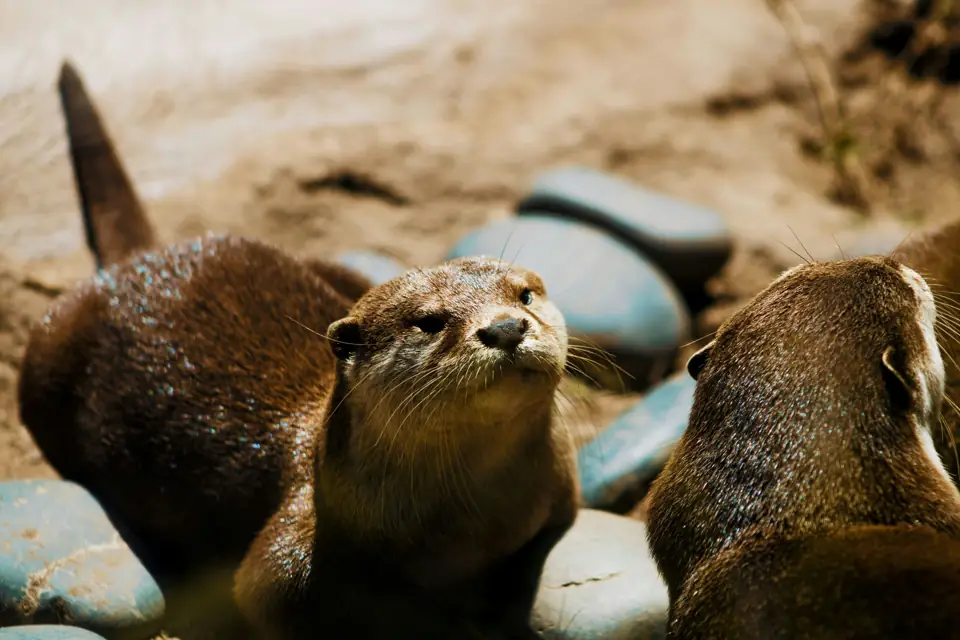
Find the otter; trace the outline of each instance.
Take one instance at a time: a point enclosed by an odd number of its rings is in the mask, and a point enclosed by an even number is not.
[[[564,321],[535,272],[488,258],[463,258],[429,269],[415,269],[377,287],[332,262],[298,259],[258,240],[216,235],[159,248],[148,245],[156,236],[121,176],[115,152],[71,155],[75,164],[93,156],[102,164],[97,172],[76,170],[77,179],[107,182],[98,192],[120,194],[106,206],[86,206],[87,189],[78,187],[90,245],[104,260],[102,269],[60,296],[30,336],[19,383],[21,417],[47,459],[63,477],[84,485],[98,498],[147,567],[165,581],[181,580],[205,566],[235,567],[235,602],[257,636],[296,639],[309,634],[364,638],[536,638],[528,621],[545,557],[576,518],[578,489],[572,436],[554,416],[555,393],[566,363],[567,337]],[[66,65],[61,75],[61,95],[84,93],[77,73]],[[92,108],[72,112],[65,97],[65,117],[100,118]],[[101,126],[99,135],[84,144],[112,145]]]
[[[691,357],[686,368],[698,382],[688,428],[649,494],[648,541],[670,596],[669,638],[802,638],[959,637],[960,628],[960,497],[935,450],[930,432],[937,426],[944,386],[944,368],[934,331],[936,308],[929,286],[916,272],[887,256],[872,256],[845,261],[805,264],[786,272],[719,328],[712,342]]]

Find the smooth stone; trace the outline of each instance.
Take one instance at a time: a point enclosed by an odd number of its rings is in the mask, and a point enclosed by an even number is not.
[[[621,414],[597,436],[580,449],[578,459],[582,498],[586,506],[618,512],[627,511],[643,496],[652,481],[660,471],[687,427],[696,384],[686,371],[681,371],[651,390],[640,400]]]
[[[336,261],[354,270],[367,277],[375,285],[379,285],[404,273],[408,269],[393,258],[383,254],[370,251],[356,250],[342,253],[337,256]]]
[[[112,525],[98,502],[78,484],[61,481],[13,481],[0,483],[0,624],[21,624],[55,622],[69,624],[100,632],[107,630],[139,627],[160,618],[165,611],[165,602],[158,586]]]
[[[580,166],[566,166],[543,173],[535,180],[530,192],[517,206],[518,215],[540,215],[545,212],[594,224],[616,235],[645,255],[662,269],[685,294],[700,291],[707,280],[717,274],[729,259],[732,249],[731,234],[723,218],[712,210],[657,193],[611,174]]]
[[[40,625],[36,626],[9,627],[0,629],[0,640],[105,640],[100,636],[82,628],[57,625]]]
[[[666,587],[660,577],[647,545],[645,524],[632,519],[591,509],[581,509],[575,524],[551,552],[544,568],[532,618],[533,626],[547,640],[648,640],[665,638],[669,603]]]
[[[642,389],[659,380],[672,368],[679,345],[688,340],[691,325],[688,311],[679,293],[661,270],[619,239],[597,228],[567,219],[530,214],[522,218],[513,218],[497,222],[468,234],[447,254],[450,259],[471,256],[501,257],[505,262],[517,264],[537,272],[543,280],[549,297],[563,313],[570,334],[584,338],[616,356],[616,363],[634,378],[621,380],[611,367],[591,367],[587,373],[603,386],[620,390],[625,386]],[[574,360],[572,364],[585,369],[583,360]]]

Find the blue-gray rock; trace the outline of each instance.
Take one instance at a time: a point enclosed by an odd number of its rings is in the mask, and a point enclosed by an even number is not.
[[[732,248],[731,235],[724,220],[714,211],[653,192],[619,177],[585,167],[569,166],[545,172],[536,179],[529,194],[517,206],[519,215],[550,213],[591,223],[607,230],[629,243],[663,269],[684,293],[699,291],[705,282],[722,268],[729,258]]]
[[[101,636],[77,627],[54,625],[40,625],[36,626],[27,626],[0,628],[0,640],[104,640]]]
[[[595,508],[622,512],[638,501],[662,468],[687,426],[696,383],[686,371],[681,371],[651,390],[639,401],[620,415],[594,439],[582,447],[577,457],[584,505]]]
[[[470,233],[450,251],[448,258],[484,255],[520,265],[536,271],[544,281],[548,295],[563,313],[571,335],[585,338],[616,356],[616,363],[635,378],[624,382],[635,388],[644,388],[664,375],[672,365],[679,345],[688,340],[690,329],[689,314],[679,293],[659,269],[621,240],[595,227],[556,217],[529,214],[525,217],[500,221]],[[615,386],[621,383],[611,375],[600,383]],[[583,360],[572,359],[571,364],[585,368]],[[590,376],[597,378],[598,369],[591,369]],[[576,356],[575,339],[571,344]]]
[[[88,492],[74,483],[59,481],[13,481],[0,483],[0,620],[15,620],[20,624],[58,622],[97,631],[143,626],[164,614],[165,602],[158,586],[114,528],[100,506]]]
[[[532,618],[533,626],[548,640],[649,640],[665,638],[669,601],[666,588],[659,575],[647,546],[645,526],[639,521],[595,510],[582,509],[573,527],[552,551],[545,566]]]
[[[393,258],[377,252],[358,250],[341,253],[336,260],[340,263],[366,276],[375,285],[379,285],[404,273],[408,269]]]

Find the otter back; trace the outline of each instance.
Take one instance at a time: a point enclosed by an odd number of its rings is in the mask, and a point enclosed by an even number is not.
[[[351,303],[309,267],[264,244],[247,240],[211,238],[136,257],[127,264],[104,271],[57,300],[43,322],[33,331],[23,363],[20,385],[21,418],[57,472],[88,487],[134,536],[149,559],[159,553],[153,568],[162,569],[207,555],[240,554],[279,503],[288,459],[305,461],[311,455],[314,410],[327,398],[334,376],[334,359],[326,340],[303,327],[322,329],[348,312]]]

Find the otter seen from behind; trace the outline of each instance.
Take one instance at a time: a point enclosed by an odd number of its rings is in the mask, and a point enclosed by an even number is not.
[[[691,358],[687,369],[698,380],[689,427],[651,492],[648,536],[653,554],[668,587],[671,602],[669,638],[787,639],[960,638],[960,498],[934,449],[931,432],[937,428],[944,386],[944,367],[934,333],[936,310],[930,288],[916,272],[884,256],[836,262],[802,265],[785,273],[722,326],[711,343]]]

